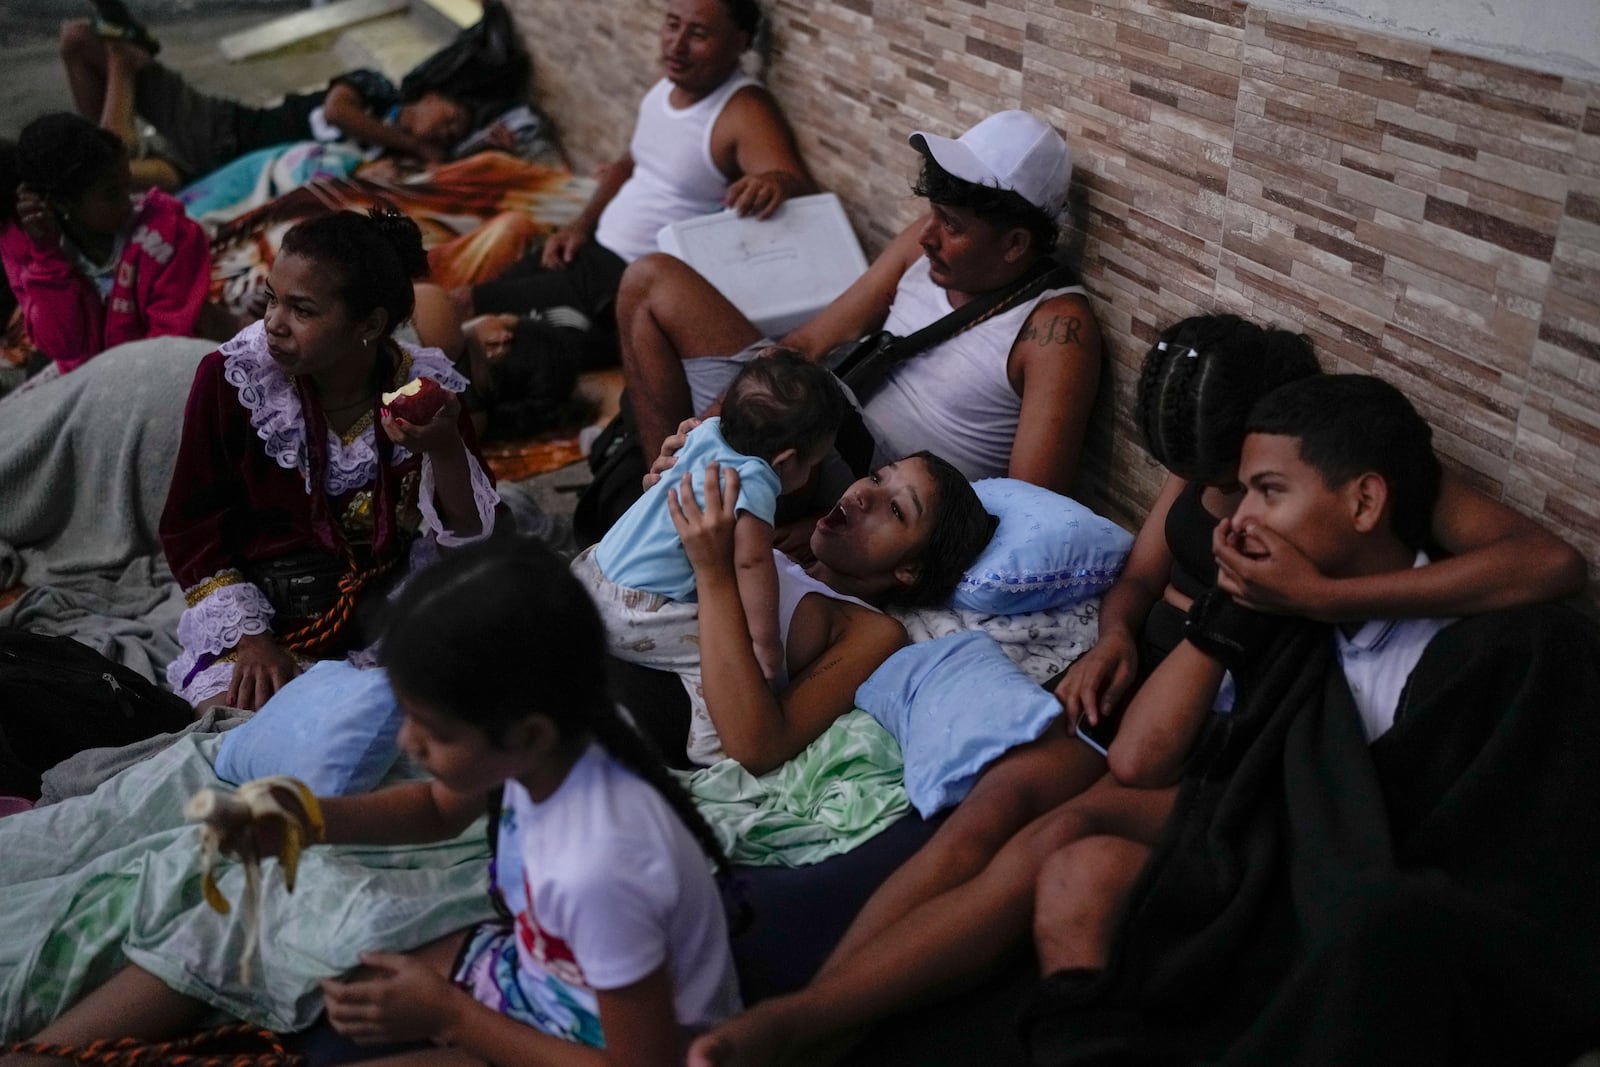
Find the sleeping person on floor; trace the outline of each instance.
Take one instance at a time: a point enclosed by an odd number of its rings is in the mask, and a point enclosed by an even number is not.
[[[162,153],[139,157],[134,177],[138,186],[173,190],[252,151],[293,141],[356,142],[378,151],[435,163],[449,160],[451,149],[471,131],[474,102],[442,89],[428,89],[408,99],[379,71],[365,68],[341,74],[319,91],[292,94],[272,106],[252,106],[199,91],[178,72],[155,60],[159,45],[120,3],[99,0],[100,17],[63,24],[60,48],[66,78],[78,113],[118,137],[133,151],[140,146],[139,119],[149,122],[166,142]]]

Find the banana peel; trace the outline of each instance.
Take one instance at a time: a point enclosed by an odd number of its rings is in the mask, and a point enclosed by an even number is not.
[[[292,893],[303,847],[324,840],[325,825],[319,803],[309,787],[294,777],[279,775],[245,782],[233,793],[203,788],[185,803],[184,814],[189,821],[201,823],[202,870],[201,889],[207,904],[220,914],[229,914],[233,908],[218,886],[217,873],[224,853],[236,854],[244,867],[246,888],[240,902],[240,921],[247,935],[241,962],[241,977],[246,983],[259,938],[260,867],[265,858],[276,854],[286,890]]]

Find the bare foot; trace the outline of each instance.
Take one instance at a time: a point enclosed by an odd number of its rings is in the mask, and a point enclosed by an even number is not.
[[[108,66],[114,69],[119,68],[131,74],[136,74],[151,62],[151,55],[144,47],[123,40],[105,39]]]

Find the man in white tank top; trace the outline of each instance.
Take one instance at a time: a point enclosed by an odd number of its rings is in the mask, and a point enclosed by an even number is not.
[[[549,237],[543,246],[500,278],[450,294],[463,319],[486,316],[467,330],[492,347],[491,358],[516,343],[520,315],[583,331],[586,340],[566,351],[578,371],[615,362],[616,339],[613,307],[619,281],[626,264],[656,248],[656,234],[664,224],[729,207],[743,215],[768,218],[786,198],[815,191],[813,182],[801,161],[790,128],[769,91],[739,69],[740,57],[751,45],[761,16],[754,0],[667,0],[660,41],[664,77],[644,96],[628,151],[604,169],[597,188],[578,218]]]
[[[956,139],[915,132],[909,140],[924,158],[916,191],[929,201],[929,212],[902,232],[847,291],[781,342],[819,360],[833,347],[880,328],[905,336],[982,294],[1008,287],[1053,251],[1070,184],[1070,152],[1057,131],[1027,112],[1009,111],[990,116]],[[878,444],[879,459],[889,460],[925,447],[944,456],[970,477],[1007,475],[1065,493],[1072,484],[1101,372],[1101,342],[1094,315],[1081,286],[1053,289],[928,349],[896,368],[864,408],[865,419]],[[764,342],[756,328],[691,268],[670,256],[652,255],[634,262],[623,279],[617,313],[631,408],[648,463],[682,418],[707,410],[740,363]]]

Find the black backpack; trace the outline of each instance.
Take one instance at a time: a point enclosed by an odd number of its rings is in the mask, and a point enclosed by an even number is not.
[[[624,393],[620,411],[594,440],[589,457],[592,479],[582,490],[575,505],[573,517],[573,529],[578,548],[584,548],[598,541],[622,515],[643,494],[642,481],[647,469],[640,448],[640,439],[628,413],[627,397]]]
[[[158,734],[181,730],[193,721],[193,711],[186,701],[71,638],[39,635],[15,628],[0,628],[0,794],[38,798],[42,773],[69,756],[85,749],[126,745]]]
[[[527,102],[532,77],[530,57],[524,47],[512,16],[502,0],[485,0],[480,21],[459,31],[452,42],[419,63],[401,80],[400,91],[402,101],[414,101],[429,91],[439,91],[474,105],[473,126],[477,128],[515,104]]]

